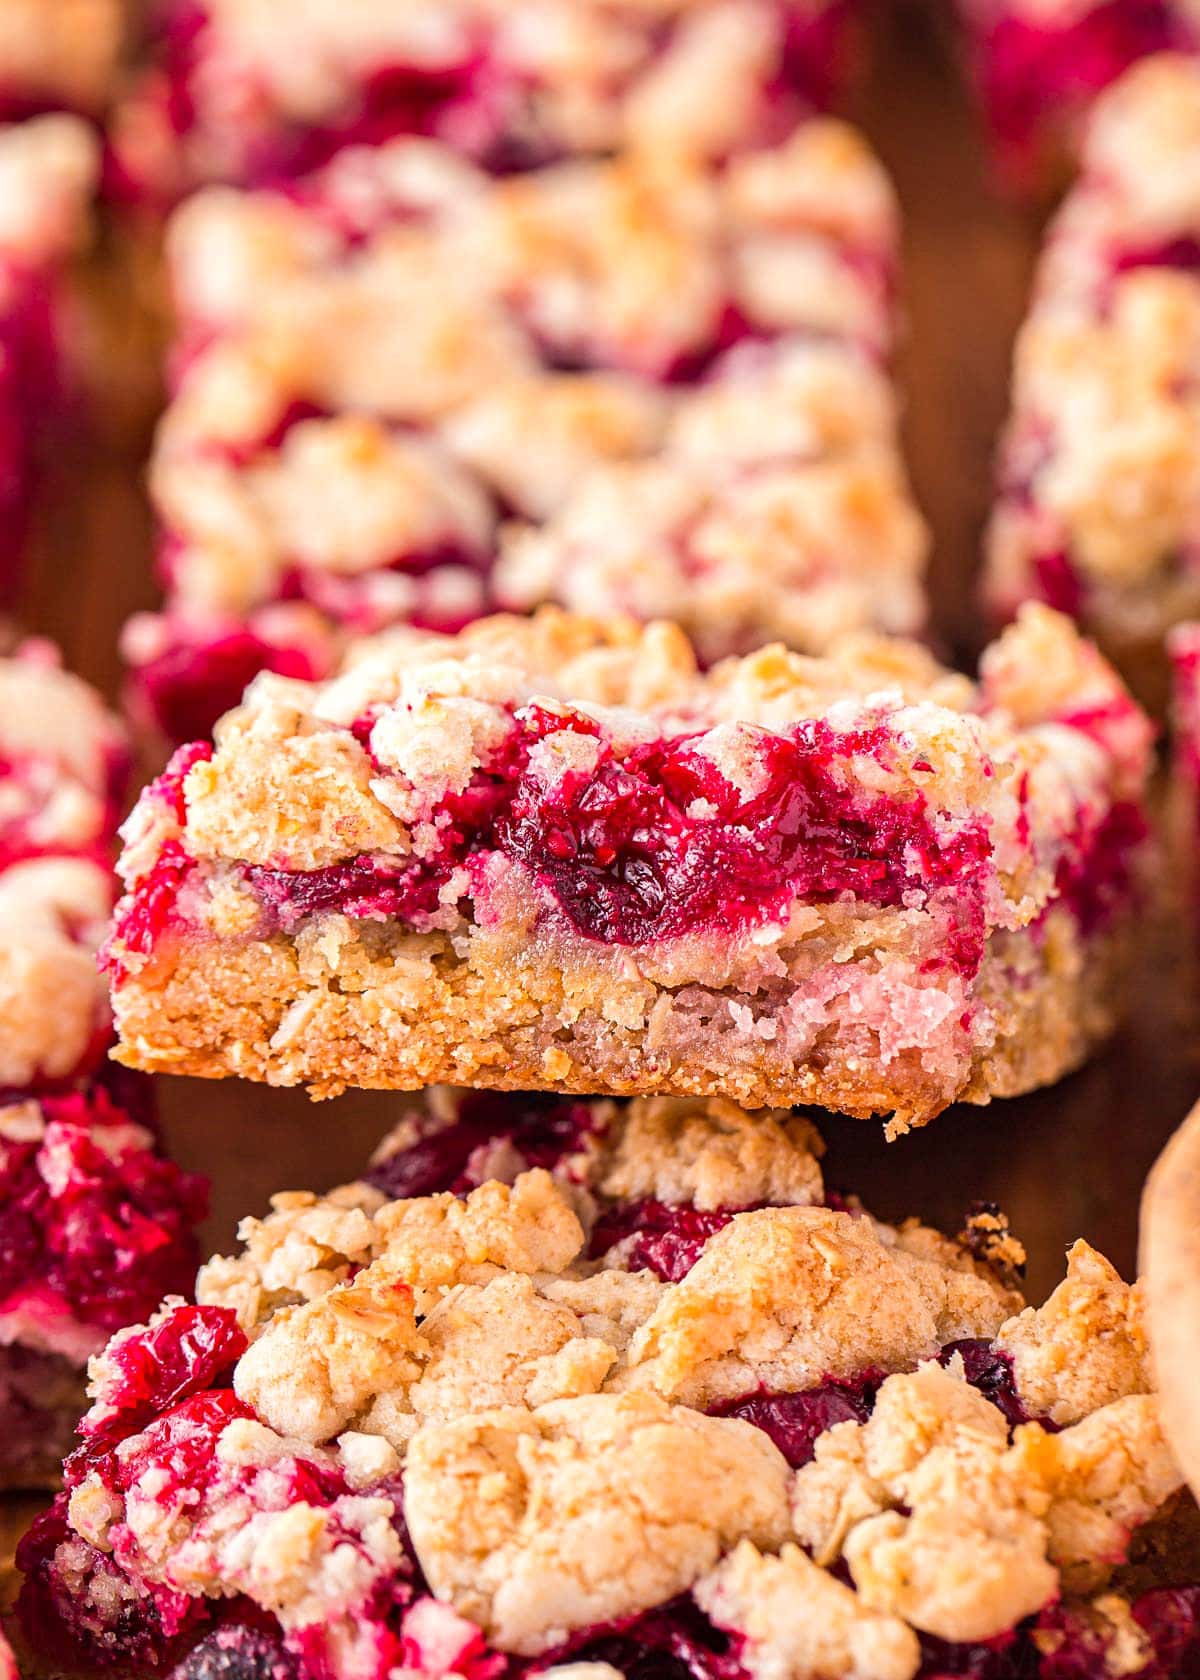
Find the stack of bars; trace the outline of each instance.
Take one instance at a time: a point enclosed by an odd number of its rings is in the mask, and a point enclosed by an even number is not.
[[[115,125],[113,164],[128,194],[174,211],[166,242],[179,330],[152,471],[166,602],[126,631],[134,704],[177,749],[122,828],[124,891],[103,950],[123,1070],[247,1078],[334,1098],[350,1086],[416,1093],[363,1175],[330,1191],[285,1191],[187,1286],[180,1239],[139,1245],[150,1297],[89,1363],[88,1408],[58,1496],[22,1542],[19,1624],[40,1672],[214,1680],[1059,1680],[1128,1674],[1164,1680],[1200,1666],[1200,1520],[1160,1407],[1142,1294],[1083,1241],[1040,1307],[1022,1297],[1023,1248],[997,1206],[978,1203],[954,1237],[912,1220],[889,1225],[824,1180],[821,1137],[799,1103],[908,1127],[1057,1081],[1107,1039],[1119,1017],[1146,861],[1152,726],[1107,659],[1031,587],[997,591],[1013,619],[968,680],[923,647],[925,534],[902,470],[891,372],[897,221],[890,185],[860,138],[818,109],[836,80],[850,7],[837,0],[465,0],[417,6],[359,0],[281,0],[178,0],[158,9],[157,58]],[[198,1199],[129,1113],[93,1149],[91,1184],[115,1161],[128,1208],[132,1148],[157,1187],[139,1231]],[[28,1182],[63,1186],[62,1114],[24,1092],[11,1122]],[[66,849],[102,900],[91,919],[62,911],[53,936],[91,947],[112,899],[104,849],[112,809]],[[125,1086],[82,1077],[109,1029],[88,968],[95,1032],[54,1070],[28,1051],[25,1083],[48,1073],[93,1109]],[[1113,289],[1111,241],[1089,248],[1070,207],[1047,262]],[[65,774],[38,706],[38,745],[11,748],[14,801]],[[1079,200],[1118,192],[1121,174],[1086,165]],[[82,690],[27,656],[11,680]]]
[[[0,1487],[53,1487],[84,1405],[84,1367],[112,1332],[143,1317],[165,1291],[189,1291],[197,1252],[190,1232],[204,1211],[204,1184],[162,1157],[145,1082],[103,1066],[111,1035],[108,1002],[95,959],[115,897],[111,844],[129,762],[124,734],[91,690],[60,668],[47,645],[28,644],[0,663]]]

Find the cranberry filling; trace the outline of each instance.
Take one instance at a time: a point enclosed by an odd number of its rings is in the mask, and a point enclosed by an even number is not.
[[[323,675],[309,650],[300,646],[268,642],[248,627],[235,627],[207,639],[185,633],[173,638],[163,652],[137,667],[132,678],[140,702],[155,724],[170,741],[187,741],[210,733],[221,716],[239,703],[247,686],[260,672],[268,671],[303,680],[313,680]]]
[[[74,1317],[111,1332],[152,1312],[164,1295],[190,1291],[199,1257],[192,1230],[208,1209],[206,1183],[139,1142],[102,1145],[103,1134],[133,1123],[101,1087],[90,1091],[42,1098],[46,1130],[40,1141],[0,1143],[0,1310],[19,1307],[30,1291],[47,1292],[66,1304]]]
[[[624,1621],[584,1630],[559,1647],[517,1670],[536,1673],[562,1663],[609,1662],[630,1680],[744,1680],[745,1673],[736,1647],[741,1643],[717,1630],[690,1598],[685,1595],[644,1614]]]
[[[1057,876],[1059,900],[1071,910],[1085,939],[1103,931],[1137,896],[1137,862],[1150,832],[1146,817],[1140,806],[1126,801],[1113,805],[1084,846],[1081,857],[1074,861],[1064,859]]]
[[[66,1495],[29,1530],[17,1557],[25,1576],[19,1611],[39,1653],[71,1656],[80,1667],[135,1665],[171,1672],[172,1680],[298,1680],[299,1675],[332,1674],[327,1630],[318,1622],[284,1636],[274,1619],[243,1598],[214,1604],[150,1584],[122,1570],[119,1532],[112,1555],[102,1554],[69,1533]],[[739,1639],[718,1631],[687,1596],[625,1621],[582,1629],[561,1646],[534,1659],[509,1658],[491,1651],[473,1626],[428,1597],[404,1525],[401,1479],[395,1476],[369,1491],[391,1499],[405,1560],[397,1575],[378,1583],[355,1618],[372,1636],[371,1680],[395,1668],[477,1680],[525,1680],[563,1661],[607,1661],[635,1680],[744,1680]],[[117,1496],[151,1472],[163,1478],[164,1497],[186,1487],[200,1497],[219,1468],[215,1444],[232,1419],[254,1415],[227,1387],[194,1392],[150,1421],[120,1452],[96,1429],[67,1464],[67,1487],[76,1487],[90,1471]],[[1069,1611],[1055,1605],[1033,1621],[987,1643],[955,1645],[923,1636],[920,1677],[963,1676],[973,1680],[1106,1680],[1105,1647],[1095,1632]],[[187,1308],[169,1316],[155,1334],[141,1339],[127,1365],[129,1407],[122,1421],[141,1422],[139,1410],[204,1379],[238,1347],[231,1318]],[[810,1462],[818,1436],[841,1421],[866,1422],[884,1374],[870,1371],[852,1379],[828,1379],[802,1394],[754,1394],[720,1407],[718,1415],[738,1417],[764,1430],[794,1467]],[[1184,1587],[1147,1592],[1132,1608],[1153,1649],[1147,1680],[1166,1680],[1200,1671],[1200,1587]],[[1006,1359],[985,1341],[967,1341],[943,1349],[942,1360],[961,1355],[968,1377],[1014,1423],[1028,1421]],[[303,1460],[272,1468],[272,1502],[280,1497],[278,1476],[287,1473],[286,1499],[325,1508],[347,1492],[336,1468]],[[55,1554],[71,1538],[70,1569],[62,1570]]]
[[[1193,235],[1182,235],[1172,240],[1144,246],[1132,246],[1121,250],[1114,261],[1114,269],[1117,274],[1144,267],[1177,269],[1192,272],[1200,269],[1200,239]]]
[[[364,856],[314,873],[248,867],[245,878],[285,932],[309,915],[334,910],[353,916],[412,920],[432,913],[453,870],[479,854],[493,850],[526,866],[583,936],[607,943],[636,944],[716,927],[725,932],[767,922],[797,897],[823,903],[847,894],[879,907],[927,905],[934,894],[947,921],[947,959],[966,975],[977,971],[985,943],[983,891],[991,844],[983,820],[943,832],[921,793],[906,801],[843,785],[836,773],[858,755],[890,768],[903,754],[886,726],[839,733],[820,720],[805,720],[786,735],[761,732],[759,787],[748,796],[732,785],[688,737],[636,747],[621,760],[601,741],[593,771],[569,771],[549,789],[529,769],[530,750],[546,735],[563,729],[597,737],[593,720],[528,707],[516,715],[514,736],[489,770],[478,772],[465,794],[445,800],[435,818],[442,837],[437,854],[415,861]],[[168,859],[163,888],[172,895],[179,890]]]
[[[1011,1428],[1034,1420],[1017,1391],[1012,1363],[1009,1356],[997,1350],[991,1342],[978,1339],[968,1339],[949,1344],[942,1350],[938,1360],[945,1366],[956,1355],[962,1359],[966,1380],[1003,1413]],[[1057,1427],[1043,1417],[1037,1420],[1046,1430],[1054,1431]]]
[[[79,1434],[94,1448],[105,1448],[138,1431],[159,1414],[201,1390],[222,1386],[248,1344],[232,1310],[220,1306],[179,1306],[159,1322],[136,1330],[111,1346],[105,1356],[100,1397],[79,1423]]]
[[[865,1423],[871,1415],[878,1389],[886,1373],[871,1370],[853,1378],[827,1378],[813,1388],[799,1393],[773,1394],[765,1391],[718,1406],[716,1415],[737,1417],[765,1431],[793,1469],[798,1469],[812,1460],[819,1435],[842,1421]]]
[[[464,1194],[480,1181],[469,1171],[472,1157],[498,1140],[510,1140],[528,1165],[552,1170],[582,1146],[594,1123],[589,1104],[536,1093],[509,1094],[481,1092],[464,1097],[456,1120],[379,1161],[367,1174],[367,1180],[391,1199],[403,1199],[445,1192]]]
[[[1085,603],[1085,593],[1083,580],[1065,552],[1061,549],[1037,554],[1033,563],[1038,593],[1041,599],[1049,606],[1076,620],[1080,619]]]
[[[1181,43],[1173,10],[1164,0],[1109,0],[1083,9],[1075,20],[1060,29],[1041,27],[1035,22],[1005,10],[981,40],[979,53],[982,90],[991,121],[1018,177],[1037,163],[1038,148],[1048,126],[1058,127],[1139,58]]]

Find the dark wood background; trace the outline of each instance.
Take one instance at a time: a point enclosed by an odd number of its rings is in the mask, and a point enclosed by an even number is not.
[[[991,452],[1004,407],[1011,340],[1022,313],[1037,241],[1037,220],[992,192],[974,115],[940,19],[919,4],[890,18],[876,42],[855,112],[894,174],[904,208],[906,341],[901,363],[910,458],[918,493],[937,537],[932,582],[935,627],[946,645],[969,657],[981,640],[972,595],[978,537],[987,506]],[[821,1124],[829,1141],[828,1181],[857,1191],[884,1217],[916,1212],[953,1230],[972,1199],[1000,1201],[1030,1249],[1030,1295],[1039,1298],[1060,1277],[1064,1247],[1084,1234],[1130,1276],[1134,1265],[1137,1203],[1142,1180],[1159,1147],[1200,1093],[1190,919],[1160,905],[1147,918],[1130,1023],[1105,1055],[1054,1089],[1029,1098],[948,1112],[922,1132],[888,1146],[876,1124],[831,1119]],[[159,1092],[170,1145],[183,1162],[213,1175],[213,1212],[205,1235],[208,1246],[228,1245],[241,1214],[260,1211],[273,1189],[320,1187],[353,1175],[388,1125],[397,1104],[385,1094],[361,1094],[314,1106],[301,1094],[250,1085],[163,1079]],[[102,458],[80,463],[60,490],[21,605],[26,627],[56,637],[74,667],[115,695],[119,680],[116,634],[128,613],[154,601],[140,461],[135,451],[109,448]]]

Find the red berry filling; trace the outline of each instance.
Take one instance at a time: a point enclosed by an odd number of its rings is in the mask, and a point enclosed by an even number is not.
[[[1048,132],[1075,114],[1139,58],[1183,43],[1173,0],[1108,0],[1081,9],[1077,18],[1060,28],[1041,27],[1035,19],[1004,11],[979,42],[981,86],[991,122],[1017,176],[1027,175],[1039,160],[1038,151]]]
[[[0,1311],[11,1311],[51,1297],[82,1322],[110,1332],[150,1314],[164,1295],[190,1290],[199,1258],[193,1230],[208,1209],[205,1181],[186,1173],[140,1139],[121,1135],[134,1123],[100,1086],[89,1091],[42,1098],[45,1133],[38,1141],[0,1140]]]
[[[266,640],[247,626],[234,626],[208,637],[177,627],[167,646],[156,656],[137,666],[133,680],[140,705],[169,741],[187,741],[210,733],[220,717],[239,703],[247,686],[260,672],[271,671],[287,677],[313,681],[325,674],[306,647]]]
[[[627,1264],[631,1270],[649,1269],[665,1282],[678,1282],[693,1268],[709,1239],[728,1224],[742,1208],[701,1210],[689,1205],[674,1207],[652,1199],[612,1208],[601,1215],[592,1232],[588,1253],[600,1258],[619,1242],[628,1241]]]
[[[79,1433],[94,1448],[104,1448],[138,1431],[159,1414],[201,1390],[221,1386],[248,1345],[231,1309],[214,1306],[180,1305],[164,1317],[115,1340],[105,1354],[99,1394],[90,1411],[80,1420]]]
[[[593,771],[570,771],[549,789],[530,769],[530,750],[548,734],[565,729],[598,737],[598,725],[582,715],[557,715],[531,706],[516,714],[514,734],[492,766],[476,775],[464,794],[446,798],[432,817],[441,835],[437,852],[417,860],[366,855],[311,873],[247,866],[244,877],[275,925],[290,933],[308,916],[325,912],[417,923],[437,910],[441,890],[460,866],[491,852],[523,864],[583,936],[611,944],[636,944],[716,928],[726,932],[770,922],[796,898],[825,903],[846,894],[878,907],[936,906],[946,925],[944,947],[949,963],[969,977],[982,961],[986,934],[983,899],[991,850],[985,821],[944,823],[919,792],[904,801],[848,783],[848,766],[861,755],[890,770],[912,756],[885,726],[840,733],[819,720],[805,720],[786,735],[761,731],[759,788],[747,795],[731,784],[688,736],[635,748],[622,759],[602,740]],[[168,841],[154,870],[120,911],[117,932],[126,948],[147,954],[169,923],[189,865],[182,847]]]
[[[811,1390],[790,1394],[761,1393],[730,1402],[718,1407],[718,1415],[737,1417],[756,1426],[767,1434],[792,1467],[798,1469],[812,1460],[818,1437],[836,1424],[845,1421],[864,1423],[869,1419],[884,1372],[867,1372],[856,1378],[827,1378]]]

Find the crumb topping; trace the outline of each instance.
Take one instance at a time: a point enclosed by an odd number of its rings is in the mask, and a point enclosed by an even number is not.
[[[96,135],[85,121],[66,114],[48,114],[0,129],[0,253],[18,263],[38,264],[67,257],[83,245],[90,231],[90,202],[99,178],[100,156]],[[49,23],[45,7],[39,7],[39,31]],[[0,50],[6,45],[4,30],[0,24]],[[63,8],[54,8],[51,15],[57,23]]]
[[[669,1203],[689,1202],[701,1209],[748,1207],[756,1203],[797,1204],[820,1201],[824,1192],[819,1161],[824,1145],[810,1121],[788,1111],[747,1111],[723,1099],[699,1100],[652,1098],[635,1100],[618,1110],[604,1132],[601,1159],[588,1178],[604,1196],[627,1200],[652,1199]]]
[[[14,864],[0,874],[0,1087],[27,1087],[43,1079],[59,1081],[75,1072],[93,1049],[98,1053],[108,1019],[105,988],[96,968],[96,956],[113,902],[113,882],[106,867],[82,858],[42,858]]]
[[[1109,1262],[1088,1244],[1078,1240],[1069,1251],[1067,1276],[1040,1308],[1029,1307],[1002,1326],[996,1336],[997,1346],[1011,1356],[1020,1391],[1031,1411],[1060,1425],[1073,1424],[1122,1397],[1147,1394],[1152,1390],[1141,1290],[1126,1284]]]
[[[706,459],[620,464],[592,474],[558,514],[540,529],[516,528],[506,537],[495,576],[496,595],[507,604],[525,609],[549,598],[585,615],[626,611],[643,621],[667,617],[683,625],[704,660],[759,645],[772,634],[802,651],[821,652],[867,622],[899,635],[917,632],[925,615],[921,581],[927,548],[925,526],[915,510],[898,458],[890,449],[812,464],[741,464],[733,474]],[[881,576],[888,584],[880,600]]]
[[[1169,1509],[1181,1484],[1149,1387],[1138,1387],[1139,1299],[1094,1251],[1077,1244],[1064,1282],[1041,1309],[1022,1312],[1012,1281],[1022,1253],[999,1210],[979,1207],[954,1242],[912,1219],[893,1229],[863,1213],[795,1203],[737,1212],[722,1196],[819,1194],[819,1141],[798,1114],[740,1115],[724,1102],[560,1102],[440,1091],[408,1111],[377,1167],[403,1181],[455,1186],[391,1201],[369,1184],[277,1197],[267,1218],[243,1224],[244,1254],[204,1269],[197,1308],[175,1299],[148,1325],[121,1333],[92,1367],[93,1399],[57,1522],[68,1524],[55,1591],[88,1594],[90,1627],[114,1628],[105,1594],[144,1596],[182,1618],[227,1598],[235,1623],[249,1604],[284,1656],[318,1653],[333,1674],[382,1680],[405,1649],[407,1666],[479,1680],[499,1656],[541,1657],[567,1680],[612,1680],[626,1638],[647,1649],[724,1648],[754,1680],[914,1680],[933,1639],[976,1648],[1010,1637],[1049,1652],[1076,1634],[1116,1657],[1161,1649],[1152,1607],[1124,1596],[1136,1570],[1151,1571],[1158,1539],[1134,1537]],[[634,1265],[629,1243],[591,1245],[614,1209],[632,1221],[663,1218],[699,1235],[676,1281]],[[511,1177],[477,1182],[485,1158],[509,1164]],[[24,1138],[30,1117],[14,1112],[6,1122]]]

